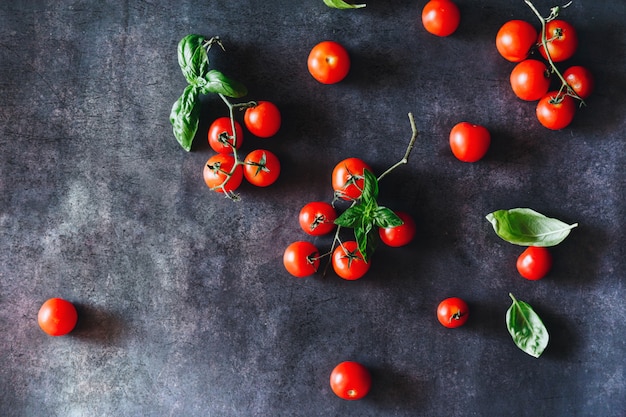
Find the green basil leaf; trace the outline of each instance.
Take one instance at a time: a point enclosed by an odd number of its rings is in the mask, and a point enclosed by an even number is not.
[[[376,208],[373,214],[373,220],[375,225],[382,228],[395,227],[402,225],[403,223],[402,219],[395,213],[391,209],[381,206]]]
[[[512,304],[506,313],[506,322],[507,328],[515,343],[521,350],[534,357],[537,358],[541,355],[547,346],[549,341],[549,335],[542,321],[529,304],[518,300],[511,294],[509,294],[512,300]]]
[[[578,226],[577,223],[570,225],[554,218],[549,218],[529,208],[516,208],[508,210],[499,210],[489,214],[485,217],[491,223],[497,235],[506,241],[517,245],[526,246],[541,246],[545,247],[554,246],[563,241],[569,234],[572,229]]]
[[[339,226],[349,228],[355,228],[360,225],[364,216],[364,209],[362,205],[355,205],[345,210],[340,216],[335,219],[334,223]]]
[[[352,4],[342,0],[324,0],[324,4],[328,6],[329,7],[339,9],[353,9],[366,7],[366,4]]]
[[[206,50],[203,45],[206,39],[200,35],[190,34],[181,39],[178,45],[178,62],[185,78],[189,84],[195,84],[206,75],[209,63]]]
[[[235,98],[239,98],[245,96],[247,93],[247,88],[239,82],[231,79],[227,77],[219,71],[215,70],[209,70],[206,74],[204,78],[197,80],[202,94],[211,94],[209,93],[221,94],[228,97]]]
[[[198,88],[192,85],[188,85],[185,89],[180,97],[173,105],[170,115],[170,121],[173,127],[173,132],[178,142],[186,151],[190,151],[198,127],[199,119],[199,115]]]
[[[363,173],[364,182],[363,185],[363,189],[361,197],[361,200],[366,203],[372,201],[376,201],[379,192],[378,181],[376,177],[373,173],[366,169],[365,169]]]
[[[371,223],[364,223],[354,229],[355,238],[357,243],[358,248],[365,262],[369,260],[375,251],[376,243],[375,236],[373,232],[374,230]]]

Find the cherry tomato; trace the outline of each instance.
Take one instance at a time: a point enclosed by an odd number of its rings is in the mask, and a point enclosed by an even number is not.
[[[496,47],[501,56],[511,62],[520,62],[527,58],[532,47],[536,44],[537,36],[537,32],[533,25],[523,20],[512,20],[505,23],[498,31],[496,37]]]
[[[357,400],[366,396],[370,390],[372,381],[371,375],[368,369],[363,365],[354,361],[346,361],[338,364],[331,373],[330,378],[330,385],[333,392],[339,397],[346,400]]]
[[[537,104],[536,113],[539,122],[545,127],[552,130],[556,130],[563,129],[571,123],[574,117],[576,110],[576,102],[571,96],[561,94],[560,97],[557,91],[552,91],[545,95]]]
[[[65,335],[73,330],[77,323],[78,317],[77,312],[73,304],[70,302],[60,298],[51,298],[44,302],[38,313],[38,323],[42,330],[49,335],[54,336],[60,336]]]
[[[531,101],[539,100],[548,92],[550,85],[549,71],[546,65],[540,61],[532,59],[527,59],[517,64],[512,71],[510,77],[510,81],[512,89],[515,95],[522,100]]]
[[[451,35],[456,31],[460,23],[460,12],[458,6],[450,0],[430,0],[424,7],[422,11],[422,22],[424,27],[428,32],[437,36],[444,37]]]
[[[320,262],[320,255],[316,246],[309,242],[303,241],[298,241],[289,245],[286,249],[283,256],[283,263],[287,271],[292,275],[299,278],[307,277],[314,274],[318,269]]]
[[[580,98],[584,99],[590,96],[594,89],[595,82],[592,73],[587,68],[580,66],[572,66],[563,72],[563,76],[568,84]]]
[[[414,220],[408,213],[402,212],[396,212],[396,214],[403,222],[403,224],[399,226],[386,228],[379,228],[379,235],[382,242],[391,247],[400,247],[409,244],[415,236],[416,232],[416,225]]]
[[[231,192],[237,189],[243,181],[243,170],[241,165],[237,165],[233,172],[230,174],[236,161],[232,155],[224,154],[216,154],[209,159],[205,165],[203,171],[204,180],[207,186],[218,193]]]
[[[342,278],[348,280],[356,280],[362,277],[369,269],[372,261],[365,262],[361,253],[358,249],[357,241],[347,241],[336,247],[332,255],[332,263],[334,271]]]
[[[208,143],[215,152],[222,153],[233,153],[233,146],[237,149],[239,149],[243,142],[243,130],[240,124],[236,121],[234,121],[236,137],[233,137],[233,133],[231,121],[230,117],[220,117],[211,124],[208,131]]]
[[[553,62],[559,62],[567,60],[574,55],[578,46],[578,38],[575,28],[570,24],[562,20],[555,19],[546,23],[546,30],[547,48]],[[542,45],[540,45],[539,50],[542,56],[547,59],[546,52]],[[541,35],[539,35],[538,42],[541,44]]]
[[[454,328],[462,326],[467,321],[469,314],[469,309],[467,303],[459,297],[451,297],[440,302],[437,309],[437,316],[440,323],[447,328]]]
[[[275,104],[267,101],[259,101],[256,106],[247,108],[244,115],[244,124],[251,133],[257,137],[266,138],[273,136],[277,133],[281,125],[281,115],[279,110]]]
[[[475,162],[481,159],[486,153],[489,148],[491,140],[490,133],[485,127],[467,122],[461,122],[454,126],[451,131],[449,140],[451,149],[455,157],[464,162]]]
[[[334,222],[337,217],[336,209],[331,204],[324,202],[310,202],[302,208],[299,214],[299,223],[303,231],[309,235],[318,236],[327,234],[334,230],[335,226]]]
[[[364,182],[363,177],[364,170],[366,169],[372,172],[371,168],[363,160],[356,158],[347,158],[337,164],[334,168],[332,175],[332,186],[336,194],[344,200],[356,200],[361,196]]]
[[[530,246],[522,252],[522,254],[518,257],[516,266],[519,273],[525,278],[531,280],[538,280],[544,277],[550,270],[552,266],[552,256],[548,249],[544,247],[540,247]]]
[[[319,82],[325,84],[335,84],[342,80],[347,76],[351,64],[349,55],[345,48],[339,43],[332,41],[323,41],[313,47],[308,57],[308,69],[311,75]]]
[[[276,155],[271,152],[266,150],[259,149],[251,152],[244,158],[243,173],[246,180],[255,186],[264,187],[271,185],[278,179],[281,169],[280,161]]]

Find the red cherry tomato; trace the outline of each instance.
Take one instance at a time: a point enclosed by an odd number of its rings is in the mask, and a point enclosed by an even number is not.
[[[545,127],[552,130],[556,130],[563,129],[571,123],[574,117],[576,110],[576,102],[571,96],[561,94],[560,97],[557,91],[552,91],[545,95],[537,104],[536,113],[539,122]]]
[[[298,241],[289,245],[286,249],[283,256],[283,263],[287,271],[292,275],[299,278],[307,277],[314,274],[318,269],[320,262],[320,255],[316,246],[309,242],[303,241]]]
[[[371,264],[371,260],[365,261],[361,253],[358,249],[357,241],[347,241],[336,247],[332,255],[332,262],[333,268],[337,275],[342,278],[348,280],[356,280],[362,277],[369,269]]]
[[[235,165],[235,160],[232,155],[224,154],[216,154],[209,159],[205,165],[203,171],[204,180],[207,186],[218,193],[231,192],[237,189],[243,181],[243,170],[241,165],[237,165],[233,172],[233,168]]]
[[[527,58],[532,47],[536,44],[537,36],[537,32],[533,25],[523,20],[512,20],[505,23],[498,31],[496,37],[496,47],[501,56],[507,60],[513,62],[520,62]]]
[[[379,235],[382,242],[391,247],[400,247],[409,244],[415,236],[416,232],[416,225],[414,220],[408,213],[402,212],[396,212],[396,214],[403,222],[403,224],[399,226],[386,228],[379,228]]]
[[[337,164],[334,168],[332,175],[332,185],[333,189],[338,196],[345,200],[356,200],[361,196],[364,182],[363,177],[364,170],[366,169],[372,172],[371,168],[363,161],[357,158],[347,158]]]
[[[546,65],[540,61],[531,59],[527,59],[517,64],[512,71],[510,77],[510,81],[512,89],[515,95],[522,100],[531,101],[539,100],[548,92],[550,85],[549,71]]]
[[[42,330],[49,335],[54,336],[60,336],[65,335],[73,330],[77,323],[78,317],[77,312],[73,304],[61,298],[52,298],[44,302],[38,313],[38,323]]]
[[[267,101],[259,101],[256,106],[247,108],[244,114],[244,124],[251,133],[257,137],[266,138],[273,136],[277,133],[281,125],[281,115],[279,110],[275,104]]]
[[[324,202],[310,202],[302,208],[299,214],[299,223],[303,231],[308,234],[314,236],[319,236],[327,234],[334,230],[335,226],[334,222],[337,217],[336,209],[331,204]]]
[[[243,130],[240,124],[236,121],[234,121],[236,137],[233,136],[231,120],[229,117],[220,117],[211,124],[208,131],[208,143],[215,152],[228,154],[233,152],[233,146],[237,149],[239,149],[243,142]]]
[[[521,276],[530,280],[538,280],[544,277],[550,270],[552,266],[552,256],[548,249],[544,247],[540,247],[530,246],[522,252],[522,254],[518,257],[516,267]]]
[[[454,328],[462,326],[467,321],[469,314],[469,308],[465,301],[457,297],[451,297],[440,302],[437,309],[437,316],[440,323],[447,328]]]
[[[333,41],[324,41],[314,46],[309,54],[307,63],[310,74],[319,82],[325,84],[331,84],[338,83],[346,77],[350,68],[350,58],[348,53],[342,45]]]
[[[586,68],[582,66],[572,66],[563,73],[563,76],[568,84],[580,98],[584,99],[590,96],[594,89],[594,78],[591,72]]]
[[[243,173],[246,180],[255,186],[264,187],[271,185],[278,179],[281,169],[280,161],[276,155],[271,152],[266,150],[259,149],[251,152],[244,158]]]
[[[358,362],[350,361],[345,361],[336,366],[331,373],[330,378],[330,385],[333,392],[339,397],[346,400],[357,400],[366,396],[370,390],[372,381],[370,373],[366,367]]]
[[[490,133],[485,127],[467,122],[460,122],[451,129],[449,141],[452,152],[456,158],[464,162],[475,162],[483,158],[489,148],[491,140]]]
[[[578,46],[578,39],[576,31],[574,27],[566,21],[555,19],[546,23],[546,30],[547,48],[553,62],[559,62],[567,60],[574,55]],[[546,52],[542,45],[540,45],[539,50],[542,56],[547,59]],[[541,35],[539,35],[538,42],[541,44]]]
[[[430,0],[424,7],[422,11],[422,22],[424,27],[428,32],[437,36],[444,37],[451,35],[456,31],[460,23],[460,12],[458,6],[450,0]]]

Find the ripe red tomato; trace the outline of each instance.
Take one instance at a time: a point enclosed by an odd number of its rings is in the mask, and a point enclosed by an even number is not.
[[[356,280],[364,276],[371,266],[371,260],[365,262],[361,253],[358,249],[357,241],[347,241],[336,247],[332,255],[332,262],[333,268],[337,275],[346,280]]]
[[[204,180],[207,186],[218,193],[231,192],[237,189],[240,185],[243,179],[243,170],[241,165],[237,165],[233,171],[236,162],[232,155],[224,154],[216,154],[210,158],[204,166],[203,173]]]
[[[331,204],[324,202],[310,202],[302,208],[299,214],[299,223],[303,231],[309,235],[318,236],[327,234],[334,230],[335,226],[334,222],[337,217],[336,209]]]
[[[454,126],[451,131],[449,140],[451,149],[455,157],[464,162],[475,162],[481,159],[486,153],[489,148],[491,140],[490,133],[485,127],[467,122],[461,122]]]
[[[556,91],[552,91],[545,95],[537,104],[536,113],[539,122],[545,127],[552,130],[556,130],[563,129],[571,123],[574,117],[576,110],[576,103],[572,96],[560,94]]]
[[[580,98],[584,99],[590,96],[594,89],[595,82],[592,73],[586,68],[582,66],[572,66],[563,73],[563,76],[568,84]]]
[[[275,104],[267,101],[259,101],[256,106],[247,108],[244,114],[244,124],[251,133],[257,137],[266,138],[273,136],[277,133],[281,125],[281,115],[279,110]]]
[[[540,247],[530,246],[522,252],[522,254],[518,257],[516,266],[519,273],[525,278],[531,280],[538,280],[544,277],[550,270],[552,266],[552,256],[548,249],[544,247]]]
[[[283,263],[287,271],[292,275],[296,277],[301,278],[312,275],[317,271],[320,263],[320,255],[316,246],[309,242],[303,241],[298,241],[289,245],[286,249],[283,256]]]
[[[366,169],[372,172],[371,168],[363,160],[356,158],[347,158],[337,164],[334,168],[332,175],[332,186],[335,194],[345,200],[356,200],[361,196],[364,182],[363,177],[364,170]]]
[[[240,124],[236,121],[234,121],[236,137],[233,137],[233,131],[230,117],[220,117],[211,124],[208,131],[208,143],[215,152],[222,153],[233,153],[233,146],[237,149],[239,149],[243,142],[243,130]]]
[[[501,56],[512,62],[519,62],[526,59],[532,47],[536,44],[537,36],[537,32],[533,25],[523,20],[512,20],[505,23],[498,31],[496,37],[496,47]]]
[[[450,0],[430,0],[424,7],[422,11],[422,21],[424,28],[430,33],[442,37],[448,36],[454,33],[457,29],[460,23],[460,12],[458,6]]]
[[[244,158],[243,173],[246,180],[255,186],[264,187],[271,185],[278,179],[281,169],[280,161],[274,153],[266,150],[259,149],[251,152]]]
[[[437,309],[437,316],[440,323],[447,328],[454,328],[462,326],[467,321],[469,314],[469,309],[467,303],[459,297],[451,297],[440,302]]]
[[[556,19],[547,22],[546,27],[547,48],[551,58],[555,62],[565,61],[574,55],[578,46],[578,39],[576,31],[574,27],[566,21]],[[546,52],[542,45],[540,45],[539,50],[542,56],[547,59]],[[541,35],[539,35],[538,42],[541,44]]]
[[[510,81],[512,89],[515,95],[522,100],[531,101],[539,100],[548,92],[550,85],[549,71],[546,65],[540,61],[532,59],[527,59],[517,64],[512,71],[510,77]]]
[[[416,225],[414,220],[408,213],[402,212],[396,212],[396,214],[403,222],[403,224],[399,226],[386,228],[379,228],[379,235],[382,242],[391,247],[400,247],[409,244],[415,236],[416,232]]]
[[[363,365],[354,361],[345,361],[336,366],[331,373],[330,378],[330,385],[333,392],[339,397],[346,400],[357,400],[366,396],[370,390],[372,381],[371,375],[368,369]]]
[[[42,330],[49,335],[54,336],[60,336],[65,335],[73,330],[77,323],[78,317],[77,312],[73,304],[70,302],[60,298],[51,298],[44,302],[38,313],[38,323]]]
[[[321,83],[326,84],[332,84],[337,83],[345,78],[349,71],[351,62],[347,50],[339,43],[332,41],[323,41],[313,47],[309,54],[307,63],[309,71],[314,78]]]

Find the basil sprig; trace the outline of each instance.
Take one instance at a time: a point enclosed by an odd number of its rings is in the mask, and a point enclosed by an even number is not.
[[[366,4],[355,4],[349,3],[343,0],[324,0],[324,4],[328,6],[329,7],[337,9],[353,9],[366,7]]]
[[[548,247],[557,245],[567,237],[572,229],[579,225],[576,223],[570,225],[557,219],[547,217],[529,208],[516,208],[508,210],[499,210],[489,214],[485,217],[491,223],[497,235],[507,242],[523,246],[539,246]]]
[[[509,294],[512,300],[512,304],[506,313],[506,322],[507,328],[516,345],[522,350],[533,357],[538,358],[543,352],[547,346],[549,341],[549,335],[547,330],[541,319],[528,303],[518,300],[511,294]]]

